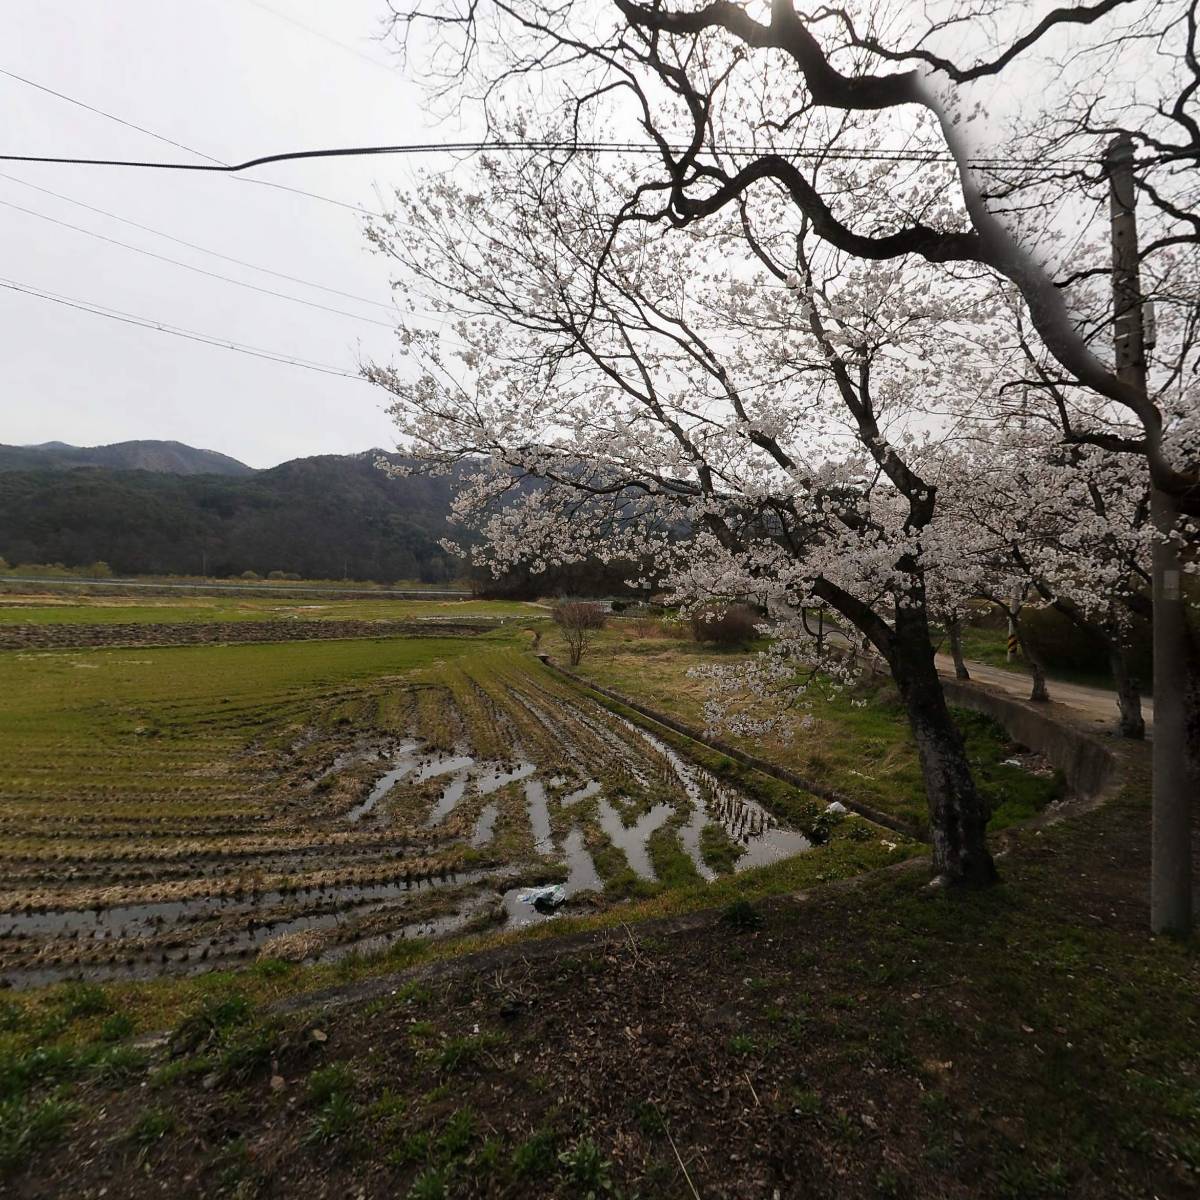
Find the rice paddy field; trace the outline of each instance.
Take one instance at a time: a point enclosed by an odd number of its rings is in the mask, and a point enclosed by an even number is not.
[[[696,906],[715,884],[788,887],[793,863],[805,858],[814,874],[846,874],[917,852],[918,847],[853,817],[830,821],[815,798],[714,755],[701,746],[629,716],[547,670],[529,651],[530,636],[519,621],[483,634],[277,643],[0,652],[0,981],[22,990],[68,981],[111,982],[198,975],[265,962],[321,964],[383,956],[436,939],[533,929],[676,896]],[[559,885],[566,902],[547,912],[534,904],[537,886]]]

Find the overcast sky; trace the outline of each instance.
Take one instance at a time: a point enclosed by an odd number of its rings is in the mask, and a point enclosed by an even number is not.
[[[389,360],[394,340],[388,263],[368,252],[360,216],[347,208],[246,180],[268,181],[373,209],[419,167],[452,165],[444,157],[323,160],[262,167],[242,176],[65,165],[0,163],[0,320],[2,327],[0,442],[24,444],[52,440],[88,445],[137,438],[174,439],[227,453],[260,468],[300,455],[350,452],[394,443],[381,392],[360,381],[199,344],[9,289],[14,284],[354,374],[361,359]],[[378,41],[386,0],[103,0],[8,0],[0,17],[0,98],[6,117],[0,147],[4,153],[205,160],[40,89],[52,90],[224,162],[298,149],[462,137],[463,129],[434,122],[391,48]],[[980,96],[994,113],[1022,104],[1021,71],[1037,73],[1033,61],[981,86]],[[131,247],[348,314],[327,312],[156,259]],[[205,249],[296,278],[287,280],[215,256]],[[155,229],[203,248],[194,250],[126,222]],[[120,247],[45,217],[128,244]],[[1066,30],[1062,49],[1078,35]]]
[[[360,357],[389,358],[392,338],[387,264],[366,249],[359,216],[343,208],[229,176],[78,166],[0,163],[0,280],[353,372]],[[3,69],[226,162],[291,149],[456,136],[458,130],[435,126],[391,51],[373,40],[387,6],[378,0],[120,0],[13,0],[4,6]],[[267,361],[129,325],[0,287],[3,340],[0,442],[23,444],[52,440],[88,445],[138,438],[174,439],[227,453],[260,468],[300,455],[349,452],[394,443],[380,392],[361,382]],[[203,160],[0,73],[4,153]],[[376,158],[279,165],[255,170],[253,176],[378,209],[377,189],[385,193],[410,178],[415,161]],[[9,207],[18,206],[196,267],[355,314],[335,315],[207,277]],[[350,299],[236,265],[31,188],[28,183],[237,259],[363,298]]]

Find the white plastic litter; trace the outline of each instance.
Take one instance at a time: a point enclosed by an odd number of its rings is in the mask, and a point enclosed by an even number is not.
[[[566,893],[561,885],[548,885],[527,891],[519,897],[521,902],[531,905],[542,912],[552,911],[562,905],[566,899]]]

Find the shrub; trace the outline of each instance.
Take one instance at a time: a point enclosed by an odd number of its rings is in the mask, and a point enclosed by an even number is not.
[[[275,580],[277,581],[286,579],[287,575],[281,570],[276,569],[268,572],[267,577],[268,580]]]
[[[324,1105],[336,1095],[347,1093],[352,1089],[354,1082],[353,1073],[347,1064],[339,1062],[326,1065],[313,1071],[309,1077],[306,1090],[308,1102],[316,1106]]]
[[[555,623],[559,625],[567,645],[570,665],[578,666],[587,647],[593,631],[603,628],[608,617],[600,605],[584,601],[559,601],[552,613]]]
[[[574,600],[562,600],[557,603],[552,612],[554,622],[563,627],[572,626],[588,629],[603,629],[607,621],[607,614],[601,605],[593,602]]]
[[[637,637],[646,638],[670,636],[669,632],[663,628],[662,622],[653,617],[640,615],[632,619],[632,627]]]
[[[261,578],[259,574],[252,570],[247,570],[242,573],[240,577],[245,580],[258,580]]]
[[[69,1019],[97,1015],[107,1015],[113,1011],[113,1002],[102,987],[95,984],[72,982],[64,985],[58,997],[63,1014]]]
[[[726,924],[739,931],[752,931],[760,929],[764,923],[761,915],[750,902],[744,899],[736,899],[726,906],[722,913],[722,918]]]
[[[757,627],[761,619],[755,609],[743,604],[733,604],[720,611],[705,611],[694,614],[691,618],[691,628],[694,639],[700,643],[708,642],[721,646],[731,647],[747,645],[758,636]]]
[[[559,1154],[559,1161],[574,1186],[574,1194],[578,1195],[584,1190],[589,1199],[612,1191],[611,1172],[611,1162],[605,1159],[596,1144],[589,1138],[584,1138],[577,1143],[574,1148]]]

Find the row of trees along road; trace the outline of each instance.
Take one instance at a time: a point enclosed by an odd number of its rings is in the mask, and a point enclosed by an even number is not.
[[[1188,746],[1200,746],[1200,671],[1180,600],[1179,566],[1193,566],[1200,477],[1197,419],[1198,69],[1196,3],[1114,0],[1057,6],[960,0],[931,5],[859,3],[801,13],[787,0],[766,4],[558,0],[425,0],[396,19],[395,32],[443,100],[479,113],[497,137],[559,141],[563,148],[489,157],[418,183],[368,235],[416,296],[449,314],[452,339],[408,329],[405,360],[368,371],[390,394],[401,435],[433,470],[479,455],[485,464],[459,499],[459,516],[481,528],[497,564],[569,562],[601,546],[608,556],[650,564],[686,606],[731,594],[758,595],[780,617],[774,646],[740,676],[763,696],[789,690],[814,653],[806,608],[830,609],[885,659],[906,707],[925,775],[936,873],[951,884],[986,885],[997,876],[985,839],[986,814],[933,664],[934,625],[959,619],[968,597],[1031,592],[1102,632],[1115,657],[1153,579],[1156,643],[1154,928],[1185,929],[1190,921]],[[588,147],[637,128],[649,151],[615,156]],[[1155,299],[1157,348],[1151,364],[1144,354],[1143,295]],[[512,480],[526,474],[550,486],[520,494]],[[1136,198],[1142,222],[1140,249],[1129,219]],[[752,729],[743,705],[728,718]],[[1106,213],[1119,246],[1115,272]]]

